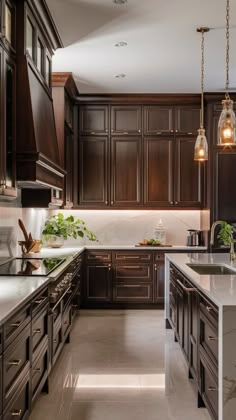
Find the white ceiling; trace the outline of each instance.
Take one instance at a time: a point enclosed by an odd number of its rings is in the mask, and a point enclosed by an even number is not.
[[[201,35],[195,31],[198,26],[207,26],[213,29],[205,35],[205,91],[224,91],[225,81],[225,16],[226,0],[130,0],[123,6],[114,4],[112,0],[47,0],[50,9],[64,44],[65,48],[56,51],[53,61],[53,71],[69,71],[73,72],[76,82],[81,93],[186,93],[200,92],[200,49]],[[231,0],[230,19],[230,88],[236,92],[236,0]],[[113,45],[120,41],[128,42],[128,47],[118,48]],[[125,72],[127,78],[117,79],[113,75]]]

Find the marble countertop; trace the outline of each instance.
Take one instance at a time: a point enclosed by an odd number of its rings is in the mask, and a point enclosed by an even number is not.
[[[201,253],[185,254],[180,254],[176,253],[170,254],[166,253],[166,259],[170,261],[184,274],[208,297],[219,307],[223,306],[236,305],[236,262],[232,263],[230,262],[229,253],[225,254],[224,253],[214,254]],[[235,269],[235,274],[225,275],[201,275],[197,273],[188,266],[189,263],[202,264],[223,264]]]
[[[46,277],[34,277],[12,276],[0,276],[0,325],[2,325],[6,320],[10,318],[13,313],[23,304],[34,297],[42,288],[48,284],[50,280]]]

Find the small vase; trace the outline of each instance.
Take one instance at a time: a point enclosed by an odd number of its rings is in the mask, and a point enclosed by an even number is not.
[[[55,248],[59,248],[63,246],[64,244],[64,239],[62,235],[46,235],[44,236],[45,244],[48,247]]]

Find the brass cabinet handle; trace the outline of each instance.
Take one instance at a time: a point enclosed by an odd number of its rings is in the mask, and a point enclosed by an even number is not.
[[[137,256],[125,256],[121,258],[126,259],[128,260],[129,259],[138,259],[141,257]]]
[[[34,371],[32,372],[37,373],[41,373],[41,369],[39,368],[37,368],[32,370]]]
[[[97,133],[93,131],[91,132],[89,133],[91,134],[95,134]]]
[[[178,204],[178,201],[176,201],[175,204]]]
[[[13,366],[19,366],[21,362],[21,359],[17,360],[10,361],[9,360],[8,365]]]
[[[33,301],[33,303],[37,304],[38,306],[40,304],[48,298],[46,297],[44,297],[44,298]]]
[[[210,312],[214,309],[210,306],[206,306],[206,310],[209,312]]]
[[[33,330],[33,334],[41,334],[41,328],[37,328],[39,329]]]
[[[131,266],[121,266],[121,268],[128,269],[142,269],[142,266],[133,266],[129,265]]]
[[[208,391],[212,392],[213,391],[217,391],[217,388],[215,387],[210,387],[212,386],[208,387]]]
[[[57,339],[53,339],[53,343],[57,343]]]
[[[11,323],[10,326],[16,328],[20,327],[21,323],[22,325],[24,321],[20,321],[20,322]]]
[[[108,201],[105,201],[105,204],[108,205]]]
[[[141,129],[139,129],[138,132],[141,133]]]
[[[108,265],[108,270],[111,271],[111,264]]]
[[[11,416],[15,416],[20,417],[22,412],[21,408],[20,410],[18,410],[11,412]]]
[[[72,294],[72,292],[73,291],[69,290],[65,293],[68,294]]]
[[[114,203],[114,201],[111,201],[111,205],[115,204]]]
[[[207,340],[208,338],[208,341],[218,341],[218,337],[210,336],[208,336]]]
[[[169,203],[172,205],[175,203],[172,201]]]
[[[180,285],[183,290],[187,292],[192,292],[197,290],[194,288],[189,288],[184,286],[179,279],[176,279],[177,283]]]
[[[154,264],[154,270],[157,271],[157,266],[158,265]]]

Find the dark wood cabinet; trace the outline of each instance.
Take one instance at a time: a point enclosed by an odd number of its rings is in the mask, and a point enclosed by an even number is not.
[[[201,173],[203,168],[201,167],[200,163],[193,160],[194,153],[194,149],[196,138],[182,137],[184,138],[176,138],[175,170],[174,175],[175,191],[174,198],[174,202],[175,206],[180,207],[201,207],[202,199],[202,180]]]
[[[117,134],[119,135],[124,134],[124,135],[131,134],[142,134],[142,117],[141,106],[118,105],[120,106],[111,106],[111,131],[112,135]]]
[[[144,106],[144,135],[160,135],[174,133],[174,108],[169,106],[156,106]]]
[[[136,206],[140,204],[142,199],[141,192],[141,167],[142,163],[141,150],[141,137],[112,137],[111,142],[111,206]]]
[[[165,278],[165,269],[164,258],[163,259],[163,260],[158,262],[154,264],[154,301],[157,302],[164,304],[164,298]],[[164,257],[164,253],[163,256]]]
[[[217,377],[210,367],[203,355],[200,355],[200,389],[201,397],[209,412],[213,420],[218,420],[218,382]]]
[[[11,400],[5,410],[3,414],[3,420],[12,420],[13,417],[21,420],[25,420],[29,418],[30,411],[31,407],[31,402],[30,379],[29,370],[25,375],[20,378],[18,390],[13,396]]]
[[[79,127],[80,133],[84,135],[91,135],[108,134],[109,130],[108,120],[109,112],[109,107],[100,105],[81,105],[79,112],[80,112]]]
[[[214,187],[214,209],[215,207],[214,216],[215,220],[225,220],[229,222],[235,222],[236,207],[235,198],[236,188],[234,180],[235,179],[236,157],[236,151],[230,150],[225,150],[223,151],[219,150],[214,153],[215,165],[215,177],[213,181]]]
[[[80,138],[80,157],[79,161],[80,181],[79,189],[80,193],[80,204],[83,205],[105,207],[108,205],[109,195],[108,191],[109,187],[108,181],[109,159],[108,157],[109,145],[107,137],[87,137],[84,136]]]
[[[199,348],[198,350],[199,332],[199,296],[197,291],[192,291],[189,295],[189,367],[190,375],[195,381],[198,385],[198,354]]]
[[[174,156],[174,147],[175,145],[173,139],[168,139],[156,137],[145,137],[144,140],[144,204],[146,205],[160,207],[166,207],[173,206],[174,202],[173,168]]]
[[[177,106],[179,107],[175,107],[175,133],[182,134],[197,136],[197,130],[199,129],[200,121],[200,107],[198,106],[194,107],[190,106]]]
[[[75,191],[78,185],[74,185],[78,177],[78,157],[77,159],[78,151],[77,139],[78,127],[78,117],[77,108],[75,103],[79,93],[73,77],[72,73],[60,73],[52,73],[52,90],[53,104],[55,119],[58,145],[59,149],[60,165],[66,171],[64,187],[64,207],[69,208],[73,207],[77,201]]]
[[[98,263],[94,264],[87,264],[86,269],[86,274],[84,286],[83,295],[85,302],[100,302],[102,303],[107,302],[111,302],[112,292],[111,264],[103,264]]]

